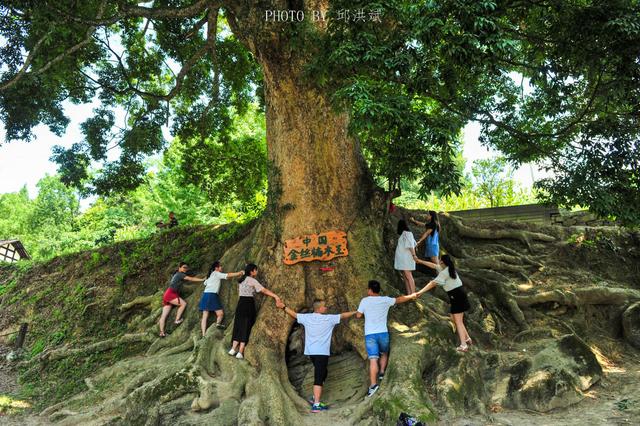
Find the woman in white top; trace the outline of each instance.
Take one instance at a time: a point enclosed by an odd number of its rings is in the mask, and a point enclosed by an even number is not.
[[[462,282],[456,270],[454,260],[448,255],[443,255],[438,265],[427,261],[418,260],[418,262],[435,269],[439,272],[438,276],[416,294],[420,295],[438,286],[442,286],[447,293],[451,306],[450,312],[451,318],[455,325],[460,341],[460,345],[457,350],[463,352],[468,351],[468,346],[472,344],[472,340],[469,335],[463,321],[464,312],[468,311],[470,307]]]
[[[239,299],[236,309],[232,337],[232,348],[228,351],[229,355],[235,356],[239,359],[244,359],[243,355],[251,330],[256,318],[256,312],[254,300],[254,294],[258,292],[273,298],[278,302],[282,301],[277,295],[261,285],[255,278],[257,276],[258,268],[255,264],[249,264],[245,267],[244,274],[240,279],[238,287]]]
[[[397,233],[399,237],[395,253],[394,268],[402,273],[402,277],[405,284],[407,294],[411,294],[415,292],[415,282],[412,273],[416,268],[416,259],[415,248],[417,244],[413,235],[409,229],[405,220],[399,220],[397,228]]]
[[[205,288],[199,304],[199,309],[202,313],[201,328],[203,338],[206,332],[208,318],[210,312],[215,312],[216,316],[216,328],[223,328],[222,322],[224,315],[223,306],[219,298],[218,294],[221,283],[221,280],[242,276],[244,271],[228,273],[223,273],[220,261],[214,261],[208,273],[208,277],[204,282]]]

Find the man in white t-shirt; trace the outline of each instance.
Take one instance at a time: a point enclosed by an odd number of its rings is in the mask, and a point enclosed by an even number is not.
[[[371,396],[378,390],[379,386],[377,382],[383,378],[387,366],[390,344],[389,335],[387,327],[387,319],[389,308],[394,305],[403,303],[417,298],[417,292],[412,294],[395,298],[383,296],[380,296],[380,282],[371,279],[368,284],[368,296],[362,299],[359,305],[356,316],[361,319],[364,315],[365,322],[364,329],[366,350],[370,361],[370,380],[371,384],[368,390],[367,397]]]
[[[276,303],[277,307],[283,310],[300,324],[304,326],[305,332],[305,343],[304,354],[309,356],[314,366],[314,371],[313,402],[311,411],[315,413],[328,408],[326,405],[320,402],[324,382],[327,376],[327,371],[332,333],[335,326],[339,324],[342,319],[347,319],[354,315],[355,311],[332,315],[326,314],[327,309],[323,301],[316,301],[313,305],[314,312],[307,314],[297,313],[289,308],[281,301]]]

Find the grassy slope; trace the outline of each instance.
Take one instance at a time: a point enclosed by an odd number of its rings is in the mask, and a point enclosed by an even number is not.
[[[60,257],[42,264],[27,263],[0,266],[0,335],[17,330],[20,323],[27,322],[29,326],[25,348],[25,358],[30,359],[48,349],[65,345],[81,346],[135,331],[128,328],[137,315],[146,316],[149,310],[129,312],[126,318],[118,307],[138,296],[152,295],[165,289],[172,272],[180,261],[188,262],[195,273],[206,273],[211,262],[221,257],[225,250],[248,232],[249,226],[226,225],[217,227],[182,227],[162,232],[148,239],[124,242],[95,250]],[[111,350],[93,355],[72,357],[53,363],[37,363],[29,369],[23,368],[21,372],[22,397],[34,398],[38,406],[49,405],[86,388],[83,379],[98,368],[111,364],[122,358],[142,352],[149,345],[121,345]],[[6,343],[12,343],[13,334]]]

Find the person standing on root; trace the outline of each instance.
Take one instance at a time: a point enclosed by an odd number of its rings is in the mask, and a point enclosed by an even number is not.
[[[394,269],[400,271],[406,288],[406,294],[411,294],[415,292],[415,283],[412,272],[416,269],[416,264],[415,259],[417,258],[415,252],[416,242],[412,233],[409,229],[405,220],[399,220],[397,227],[397,233],[399,237],[396,248],[394,262]]]
[[[255,322],[256,316],[256,312],[254,298],[255,293],[259,292],[273,298],[278,302],[280,299],[277,295],[261,285],[255,278],[257,276],[258,268],[255,264],[249,264],[245,267],[244,274],[240,279],[238,287],[239,299],[235,313],[234,324],[232,336],[232,346],[228,353],[229,355],[234,356],[238,359],[243,359],[245,347],[248,341],[251,330]]]
[[[425,227],[425,231],[417,242],[417,246],[423,241],[425,241],[425,248],[424,252],[425,260],[429,260],[435,264],[439,264],[439,236],[441,229],[437,214],[435,211],[431,210],[428,212],[429,218],[427,222],[421,222],[413,218],[409,218],[414,224]]]
[[[365,322],[364,327],[365,345],[370,363],[370,385],[367,393],[367,397],[372,396],[379,388],[378,381],[383,379],[387,366],[390,347],[390,340],[387,325],[388,310],[391,306],[413,300],[415,300],[418,296],[417,292],[412,294],[395,298],[380,295],[380,282],[373,280],[368,282],[367,297],[363,298],[360,303],[356,315],[358,319],[364,316]]]
[[[324,383],[328,373],[328,362],[330,354],[330,350],[331,338],[334,327],[339,324],[342,319],[347,319],[353,316],[356,312],[345,312],[340,314],[330,315],[326,314],[327,310],[324,301],[315,301],[313,305],[313,313],[305,314],[297,313],[288,307],[281,301],[276,301],[277,308],[283,309],[286,313],[300,324],[304,326],[305,334],[305,342],[304,355],[309,356],[314,366],[313,402],[311,412],[316,413],[328,409],[327,405],[321,402],[321,397]]]
[[[159,323],[160,332],[159,337],[166,337],[165,328],[166,319],[168,316],[173,306],[178,306],[178,310],[176,315],[175,324],[177,325],[183,322],[182,315],[187,305],[186,301],[180,296],[181,289],[185,281],[202,282],[206,280],[204,278],[192,277],[185,275],[189,269],[187,263],[181,262],[178,269],[173,275],[170,281],[170,284],[163,296],[163,308]]]
[[[439,275],[416,294],[421,295],[437,286],[442,286],[447,293],[451,305],[450,312],[451,318],[454,323],[460,340],[460,344],[457,348],[457,351],[466,352],[472,341],[463,322],[464,313],[470,309],[469,302],[461,280],[456,270],[454,260],[448,255],[443,255],[440,264],[433,264],[429,262],[419,261],[439,271]]]
[[[216,316],[216,322],[215,324],[218,329],[223,328],[222,322],[224,315],[223,307],[218,295],[218,292],[221,284],[221,280],[236,277],[242,276],[244,271],[228,273],[223,273],[220,261],[214,261],[209,271],[207,280],[204,282],[205,288],[199,304],[199,309],[202,313],[201,328],[203,338],[206,332],[208,318],[210,312],[215,312]]]

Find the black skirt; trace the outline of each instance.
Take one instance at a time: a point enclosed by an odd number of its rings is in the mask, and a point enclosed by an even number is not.
[[[256,318],[256,309],[253,297],[247,297],[241,296],[236,307],[232,337],[233,341],[236,341],[247,344],[252,326],[254,325]]]
[[[450,313],[452,314],[461,313],[469,310],[470,308],[469,302],[465,291],[462,286],[461,286],[447,292],[450,302],[451,306]]]

